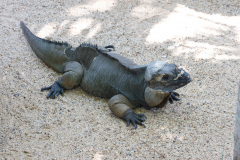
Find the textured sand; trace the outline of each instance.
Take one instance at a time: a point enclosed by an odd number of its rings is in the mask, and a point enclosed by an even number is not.
[[[0,5],[0,44],[1,48],[0,61],[0,158],[13,159],[165,159],[232,159],[234,125],[237,97],[237,83],[240,77],[240,5],[239,0],[224,0],[220,1],[208,0],[193,1],[189,0],[155,0],[129,0],[121,1],[111,0],[65,1],[57,0],[53,1],[1,0]],[[145,124],[147,128],[139,126],[137,130],[133,130],[111,113],[105,100],[93,97],[85,93],[79,88],[67,91],[64,96],[60,96],[54,100],[45,99],[47,92],[40,92],[40,88],[51,84],[61,76],[47,66],[36,57],[25,40],[19,26],[19,20],[24,21],[29,28],[38,36],[53,40],[66,41],[75,46],[82,42],[87,41],[101,45],[115,44],[117,52],[131,59],[139,64],[146,64],[153,60],[160,59],[182,66],[190,73],[193,80],[189,85],[177,91],[181,94],[182,102],[173,104],[169,104],[161,110],[148,110],[140,109],[136,112],[145,113],[148,118]]]

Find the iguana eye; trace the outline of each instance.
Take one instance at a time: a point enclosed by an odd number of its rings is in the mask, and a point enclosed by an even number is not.
[[[168,75],[164,75],[162,78],[162,80],[166,81],[169,80],[170,76]]]

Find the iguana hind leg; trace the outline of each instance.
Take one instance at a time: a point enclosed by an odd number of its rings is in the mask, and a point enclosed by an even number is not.
[[[72,62],[68,62],[65,67],[63,76],[61,77],[52,85],[51,86],[42,88],[41,91],[46,90],[50,90],[47,96],[47,98],[53,97],[51,98],[53,99],[61,93],[62,95],[65,89],[71,89],[79,85],[83,76],[83,69],[80,63],[79,63],[75,61],[70,61]]]
[[[122,119],[126,121],[127,123],[127,127],[131,122],[135,129],[137,128],[137,124],[139,124],[145,127],[145,125],[141,122],[144,122],[146,120],[146,116],[143,114],[138,114],[134,113],[133,109],[135,108],[124,95],[120,94],[113,96],[108,102],[110,110],[114,113],[113,114]]]

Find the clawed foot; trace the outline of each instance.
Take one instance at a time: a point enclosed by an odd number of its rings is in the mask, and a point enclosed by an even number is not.
[[[172,105],[173,101],[178,101],[182,99],[175,97],[177,96],[181,96],[176,92],[171,92],[170,96],[169,97],[169,101]]]
[[[109,45],[104,47],[107,49],[108,49],[109,53],[111,51],[115,51],[115,47],[113,45]],[[112,49],[109,49],[110,48]]]
[[[52,99],[56,99],[54,98],[56,97],[60,94],[64,95],[63,94],[65,89],[62,87],[56,82],[54,82],[54,84],[48,87],[45,87],[41,89],[41,91],[48,90],[50,90],[47,96],[46,97],[46,98],[50,98],[51,96]]]
[[[141,125],[145,127],[147,127],[141,122],[143,122],[148,118],[143,114],[137,114],[135,113],[131,110],[122,117],[121,118],[127,122],[127,126],[129,126],[130,122],[134,127],[135,130],[137,128],[137,124]]]

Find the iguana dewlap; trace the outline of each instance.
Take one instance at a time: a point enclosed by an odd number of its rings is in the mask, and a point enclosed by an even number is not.
[[[65,89],[70,89],[79,86],[85,91],[90,94],[101,98],[105,98],[109,99],[109,108],[116,116],[125,120],[127,124],[132,123],[136,129],[137,124],[143,125],[146,117],[144,114],[137,114],[133,112],[133,109],[139,107],[144,107],[148,109],[155,107],[163,107],[168,101],[181,100],[175,96],[179,96],[179,94],[173,91],[184,86],[191,81],[189,74],[175,65],[160,60],[154,61],[146,65],[138,65],[132,62],[132,61],[117,54],[113,53],[113,46],[100,47],[95,45],[84,43],[75,48],[67,43],[56,42],[45,40],[35,36],[24,24],[23,22],[20,22],[21,27],[26,38],[32,49],[38,57],[44,61],[48,65],[58,72],[63,73],[63,75],[49,87],[42,88],[42,90],[50,90],[47,96],[53,98],[63,93]]]

